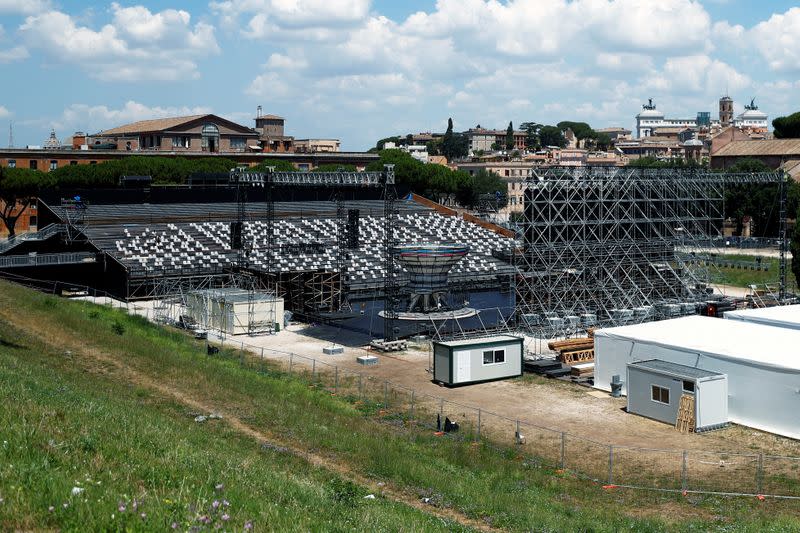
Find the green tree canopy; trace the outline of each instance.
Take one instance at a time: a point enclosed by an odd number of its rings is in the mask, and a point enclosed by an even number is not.
[[[609,134],[605,133],[597,133],[594,144],[598,150],[608,150],[612,144],[612,140]]]
[[[46,188],[53,182],[52,177],[40,172],[27,169],[17,168],[12,169],[0,167],[0,200],[3,204],[0,208],[0,218],[8,231],[10,239],[16,235],[15,228],[17,221],[22,214],[35,200],[41,190]]]
[[[236,161],[224,158],[204,158],[192,159],[179,157],[175,158],[144,156],[132,156],[95,165],[74,165],[64,166],[50,172],[54,185],[60,187],[88,188],[111,187],[117,187],[120,177],[128,175],[151,175],[154,184],[179,184],[186,183],[190,175],[197,173],[227,173],[232,168],[236,167]]]
[[[573,132],[578,140],[590,139],[594,139],[597,135],[590,125],[584,122],[562,121],[556,125],[562,132],[569,128]]]
[[[380,161],[370,163],[366,170],[375,171],[382,170],[385,164],[393,164],[396,183],[400,186],[423,196],[435,198],[444,195],[454,195],[460,204],[466,206],[473,206],[479,195],[481,190],[497,186],[493,182],[477,181],[465,171],[454,171],[446,166],[422,163],[401,150],[391,149],[380,151]]]
[[[539,136],[539,132],[542,127],[542,125],[535,122],[523,122],[520,126],[521,130],[526,131],[525,148],[532,151],[537,150],[541,147]]]
[[[786,138],[800,138],[800,111],[787,116],[775,118],[772,123],[774,130],[774,134],[775,138],[783,139]]]
[[[450,161],[457,159],[466,157],[469,152],[469,140],[464,134],[454,133],[453,128],[452,118],[448,118],[448,127],[442,139],[440,148],[441,154],[445,156]]]
[[[540,127],[538,134],[542,146],[551,146],[566,147],[567,142],[560,128],[555,126],[548,125]]]

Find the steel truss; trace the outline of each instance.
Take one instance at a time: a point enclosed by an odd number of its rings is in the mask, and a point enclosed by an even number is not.
[[[384,222],[386,231],[383,244],[384,264],[387,274],[387,281],[384,290],[384,308],[390,313],[384,321],[385,327],[384,336],[387,341],[395,339],[394,320],[397,310],[397,290],[394,235],[393,230],[397,223],[395,180],[393,165],[385,165],[384,170],[377,172],[352,172],[346,171],[324,172],[277,172],[270,168],[264,172],[256,172],[239,168],[231,170],[229,182],[239,189],[251,187],[264,187],[266,192],[267,214],[265,222],[267,237],[267,255],[269,259],[264,269],[268,275],[275,277],[273,266],[275,251],[272,247],[274,226],[274,190],[276,186],[309,187],[323,187],[332,189],[334,201],[337,205],[337,246],[338,294],[333,298],[340,310],[343,304],[345,292],[347,243],[346,234],[346,212],[342,198],[342,193],[345,189],[356,188],[381,188],[384,202]],[[237,195],[237,198],[247,199],[246,195]],[[330,287],[330,280],[325,285]],[[318,293],[326,294],[325,290]]]
[[[517,315],[520,322],[542,334],[557,334],[566,326],[624,323],[676,315],[676,307],[707,299],[708,272],[700,268],[694,252],[705,249],[722,235],[725,187],[733,184],[784,183],[783,173],[723,174],[700,169],[584,168],[535,169],[526,184],[521,236],[512,257],[517,270]],[[784,294],[785,275],[781,275],[781,287]],[[785,225],[785,206],[781,214]]]
[[[212,291],[216,289],[236,289],[246,293],[248,303],[247,324],[233,324],[238,328],[245,329],[248,335],[255,335],[272,333],[276,322],[280,323],[284,317],[274,317],[274,305],[270,316],[264,320],[257,320],[254,304],[258,293],[274,295],[275,291],[268,282],[255,275],[243,272],[232,272],[228,273],[199,276],[171,277],[157,278],[147,297],[153,300],[153,316],[156,321],[175,325],[181,321],[181,317],[188,312],[190,295],[203,291]],[[200,318],[197,326],[203,329],[213,329],[211,317]]]

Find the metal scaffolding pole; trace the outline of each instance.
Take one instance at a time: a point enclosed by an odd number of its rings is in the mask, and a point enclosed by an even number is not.
[[[702,255],[722,241],[725,185],[753,183],[780,183],[781,173],[724,174],[698,169],[582,168],[536,169],[526,182],[521,237],[512,256],[517,272],[517,319],[543,335],[559,335],[569,328],[636,322],[686,314],[692,303],[706,298],[705,286],[709,281]],[[780,216],[785,223],[785,211]]]

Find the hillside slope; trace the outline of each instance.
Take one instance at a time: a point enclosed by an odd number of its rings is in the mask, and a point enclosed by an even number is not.
[[[434,530],[482,529],[537,530],[649,531],[722,528],[729,530],[797,530],[800,513],[795,502],[730,499],[625,491],[606,492],[596,485],[521,460],[514,453],[432,436],[429,431],[402,430],[377,420],[366,407],[361,408],[274,370],[258,373],[239,367],[234,359],[206,356],[204,347],[182,334],[102,306],[57,299],[0,281],[0,443],[0,529],[126,530],[213,529],[217,524],[228,530]],[[197,423],[197,415],[220,415]]]

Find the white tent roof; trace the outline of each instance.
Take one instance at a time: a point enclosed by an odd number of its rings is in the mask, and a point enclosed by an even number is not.
[[[745,322],[700,316],[690,316],[675,319],[596,330],[594,336],[620,339],[672,348],[687,352],[796,372],[800,372],[800,330],[780,328]]]
[[[723,316],[727,319],[732,319],[780,327],[800,329],[800,305],[789,305],[755,309],[749,309],[725,312]]]

